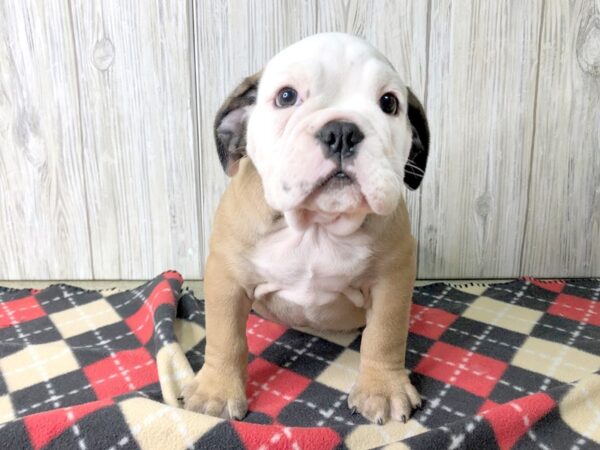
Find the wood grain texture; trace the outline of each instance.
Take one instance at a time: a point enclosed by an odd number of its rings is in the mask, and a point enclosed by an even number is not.
[[[195,163],[192,101],[192,78],[189,17],[186,3],[174,0],[146,2],[142,5],[136,2],[73,0],[73,18],[76,52],[79,65],[84,162],[90,223],[94,276],[98,278],[134,279],[151,277],[168,268],[176,268],[187,278],[199,278],[202,257],[199,253],[199,216],[196,183],[199,170]]]
[[[212,121],[222,101],[242,78],[258,70],[279,50],[310,34],[325,31],[343,31],[365,37],[385,54],[420,99],[424,100],[432,132],[431,157],[423,185],[418,191],[406,193],[414,233],[419,239],[419,278],[439,278],[600,276],[600,0],[546,0],[486,2],[463,0],[240,0],[209,1],[151,0],[143,3],[112,0],[0,1],[0,279],[146,279],[167,268],[179,269],[187,279],[200,278],[215,210],[228,181],[220,166],[213,141]]]
[[[222,101],[242,78],[261,69],[268,60],[283,48],[302,38],[317,32],[342,31],[365,37],[385,54],[422,99],[424,94],[426,61],[427,18],[427,3],[419,0],[405,1],[304,1],[259,1],[232,0],[225,2],[208,2],[195,5],[196,72],[198,99],[198,114],[202,160],[202,216],[206,250],[214,215],[219,199],[227,184],[227,180],[219,163],[214,145],[212,127],[213,118]],[[418,226],[418,193],[412,193],[407,195],[415,232]]]
[[[521,273],[550,277],[577,276],[600,277],[600,1],[582,0],[567,2],[548,0],[545,5],[541,43],[540,68],[537,102],[536,128],[527,224],[522,259]]]
[[[91,278],[92,274],[81,147],[81,132],[79,122],[76,64],[67,1],[46,2],[26,1],[16,3],[4,1],[0,3],[0,279],[32,279]]]
[[[524,231],[530,156],[533,134],[533,121],[537,60],[542,1],[519,1],[485,2],[433,0],[431,13],[428,100],[427,105],[432,132],[432,151],[427,176],[434,181],[423,191],[420,227],[420,247],[419,276],[423,278],[452,278],[506,277],[518,275],[521,245]]]

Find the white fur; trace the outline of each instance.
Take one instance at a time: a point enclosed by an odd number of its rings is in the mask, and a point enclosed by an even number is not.
[[[371,240],[359,229],[369,213],[387,215],[394,211],[401,196],[404,165],[410,148],[412,135],[407,116],[407,89],[387,59],[365,41],[346,34],[328,33],[309,37],[287,48],[273,58],[264,69],[259,85],[256,104],[251,110],[247,131],[247,152],[262,178],[267,204],[284,214],[283,227],[259,241],[249,257],[259,279],[253,293],[256,301],[272,293],[279,298],[314,309],[340,298],[340,294],[356,305],[363,306],[365,301],[359,282],[367,267],[371,251]],[[343,169],[354,178],[355,183],[332,189],[320,188],[321,182],[337,170],[336,163],[326,158],[316,134],[324,125],[333,120],[352,121],[365,134],[354,158],[344,163]],[[386,115],[379,107],[379,98],[386,92],[393,92],[399,100],[401,111],[397,116]],[[286,108],[275,108],[274,101],[282,87],[292,87],[299,93],[296,105]]]
[[[359,230],[347,236],[340,237],[330,232],[323,226],[314,225],[303,231],[298,231],[284,224],[283,227],[258,242],[250,257],[259,278],[265,281],[257,285],[254,291],[254,300],[261,300],[266,294],[275,293],[282,299],[305,306],[321,306],[335,300],[341,293],[357,306],[363,306],[364,300],[360,287],[356,283],[367,267],[370,251],[371,238]]]
[[[362,213],[363,220],[367,213],[386,215],[394,211],[402,193],[404,166],[411,146],[412,134],[406,114],[407,88],[384,56],[363,40],[346,34],[326,33],[307,38],[285,49],[271,60],[264,69],[259,86],[256,104],[250,114],[247,137],[247,151],[262,178],[267,202],[274,209],[285,212],[309,209],[329,213]],[[355,178],[356,183],[331,192],[320,192],[318,186],[323,179],[337,170],[335,163],[324,156],[322,145],[314,136],[324,125],[333,120],[353,121],[366,137],[359,145],[356,157],[344,164],[344,170]],[[400,102],[401,112],[395,116],[386,115],[379,107],[379,99],[385,92],[393,92]],[[285,108],[275,108],[274,99],[283,87],[293,87],[298,93],[297,105]],[[304,226],[310,226],[310,222],[300,222]]]

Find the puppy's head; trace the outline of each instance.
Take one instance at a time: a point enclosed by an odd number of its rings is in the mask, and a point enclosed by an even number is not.
[[[384,56],[363,40],[346,34],[330,33],[311,36],[285,49],[273,58],[260,73],[247,78],[230,96],[216,116],[215,135],[221,163],[230,177],[236,172],[238,159],[248,154],[262,178],[267,204],[283,212],[290,225],[301,229],[317,221],[342,235],[357,229],[367,214],[387,215],[394,211],[402,194],[402,181],[412,190],[420,185],[426,166],[429,143],[428,125],[422,106]]]

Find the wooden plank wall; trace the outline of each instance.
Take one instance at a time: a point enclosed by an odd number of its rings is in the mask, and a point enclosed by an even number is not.
[[[72,19],[79,80],[83,158],[87,192],[89,231],[94,277],[120,279],[150,277],[169,267],[177,268],[189,277],[200,275],[197,178],[200,173],[194,141],[190,30],[189,15],[185,2],[156,0],[144,2],[143,7],[137,2],[76,0],[72,2]]]
[[[188,5],[178,1],[147,1],[142,8],[137,2],[87,0],[32,2],[0,2],[0,279],[126,279],[151,277],[168,268],[176,268],[192,278],[201,276],[198,182],[200,171],[194,133],[191,58],[192,41]]]
[[[24,279],[93,278],[91,247],[88,234],[89,224],[86,208],[85,176],[83,168],[77,70],[69,6],[66,2],[42,2],[29,0],[17,3],[0,1],[0,279]]]
[[[423,189],[419,235],[420,247],[419,269],[421,273],[431,273],[443,278],[466,277],[508,277],[519,273],[520,257],[528,201],[527,190],[534,125],[532,118],[534,110],[537,53],[542,6],[542,0],[485,2],[436,0],[432,2],[427,109],[433,132],[433,147],[430,170],[426,175],[428,183]]]
[[[567,2],[547,0],[542,20],[543,24],[540,43],[538,92],[536,106],[535,124],[536,138],[531,157],[532,162],[527,220],[521,269],[522,273],[540,273],[555,276],[564,273],[575,276],[600,276],[600,0],[591,1],[581,0]]]
[[[115,0],[60,0],[39,3],[32,0],[15,3],[0,2],[0,279],[145,279],[167,268],[177,268],[188,278],[201,278],[213,213],[228,181],[220,168],[212,140],[212,117],[226,95],[243,77],[260,69],[274,53],[301,38],[319,31],[343,31],[363,36],[385,53],[427,107],[433,138],[429,170],[421,190],[406,193],[415,235],[419,238],[419,277],[424,278],[490,278],[529,275],[545,277],[600,276],[600,0],[549,0],[482,2],[463,0],[227,0],[215,2],[158,0],[140,4]]]

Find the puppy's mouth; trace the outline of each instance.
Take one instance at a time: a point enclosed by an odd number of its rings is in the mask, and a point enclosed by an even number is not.
[[[370,208],[361,190],[355,175],[339,167],[315,183],[312,190],[299,206],[285,214],[286,219],[294,228],[304,229],[311,224],[319,224],[326,227],[335,234],[344,235],[354,232],[362,223],[366,215],[371,212]]]
[[[336,169],[327,176],[317,182],[316,185],[315,191],[322,190],[331,191],[340,189],[347,186],[354,184],[356,181],[352,175],[345,171],[341,169]]]
[[[355,174],[338,166],[332,170],[329,174],[316,181],[307,195],[298,206],[299,208],[331,215],[353,213],[359,211],[368,212],[368,205],[364,196],[361,191],[361,188]]]

